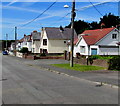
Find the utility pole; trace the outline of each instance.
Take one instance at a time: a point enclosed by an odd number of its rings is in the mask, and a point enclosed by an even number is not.
[[[120,55],[120,26],[119,24],[117,30],[118,28],[118,55]]]
[[[72,32],[71,41],[71,45],[70,58],[70,67],[73,67],[73,56],[74,42],[74,26],[75,12],[75,0],[73,0],[72,5],[71,19],[71,26]]]
[[[16,55],[16,50],[17,38],[17,27],[15,27],[15,57]]]
[[[6,34],[6,51],[8,49],[7,42],[8,38],[8,34]]]

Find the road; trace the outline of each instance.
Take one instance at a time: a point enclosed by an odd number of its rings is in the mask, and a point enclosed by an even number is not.
[[[20,59],[9,56],[3,56],[2,59],[2,100],[3,104],[118,104],[118,89],[116,88],[111,88],[108,86],[96,86],[96,84],[88,81],[86,80],[76,78],[54,73],[28,64],[25,64],[25,61],[34,61],[32,60],[28,60]]]

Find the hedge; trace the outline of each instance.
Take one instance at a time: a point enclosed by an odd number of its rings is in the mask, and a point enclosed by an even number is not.
[[[120,70],[120,56],[114,56],[111,60],[110,58],[108,62],[109,66],[108,69],[111,70]]]

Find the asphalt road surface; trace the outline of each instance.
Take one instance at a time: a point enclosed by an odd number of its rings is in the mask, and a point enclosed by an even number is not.
[[[25,64],[24,63],[25,59],[19,59],[9,56],[3,56],[2,63],[2,100],[3,104],[118,104],[118,89],[116,88],[111,88],[108,86],[96,86],[96,84],[88,81],[86,80],[76,78],[54,73],[38,67],[33,66]]]

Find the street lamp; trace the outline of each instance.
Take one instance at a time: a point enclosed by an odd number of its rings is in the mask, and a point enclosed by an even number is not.
[[[69,8],[71,6],[65,5],[64,4],[64,8]]]
[[[74,21],[76,13],[75,12],[75,0],[72,1],[72,5],[71,18],[71,26],[72,32],[71,41],[71,45],[70,58],[70,67],[73,67],[73,56],[74,42]],[[66,8],[70,7],[68,5],[64,5],[65,9]]]

